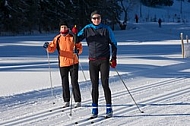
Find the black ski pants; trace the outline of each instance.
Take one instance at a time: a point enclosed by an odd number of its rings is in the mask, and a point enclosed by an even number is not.
[[[92,101],[94,104],[98,104],[99,92],[99,72],[101,76],[101,81],[104,92],[105,100],[106,100],[106,104],[112,104],[111,99],[111,91],[109,87],[109,69],[110,71],[109,59],[104,60],[100,59],[102,60],[91,60],[89,61],[89,65],[90,77],[92,85]]]
[[[64,102],[69,102],[70,100],[71,95],[70,97],[69,83],[69,74],[70,72],[71,82],[72,87],[72,91],[74,98],[75,102],[81,102],[81,95],[79,86],[78,81],[78,74],[79,64],[75,64],[70,66],[64,67],[60,67],[60,73],[62,81],[63,97]]]

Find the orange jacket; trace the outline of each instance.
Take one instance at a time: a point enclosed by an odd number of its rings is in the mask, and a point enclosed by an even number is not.
[[[57,49],[57,45],[59,49],[59,63],[60,67],[71,66],[71,65],[79,63],[79,61],[77,55],[73,52],[75,48],[80,51],[79,52],[78,54],[81,54],[82,52],[82,44],[80,42],[75,44],[74,45],[73,36],[70,34],[68,34],[65,36],[61,34],[60,34],[55,37],[54,38],[52,42],[51,41],[47,49],[48,52],[52,53]],[[58,42],[57,40],[58,38]]]

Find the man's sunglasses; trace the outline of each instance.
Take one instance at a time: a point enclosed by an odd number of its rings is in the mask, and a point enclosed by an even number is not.
[[[93,20],[97,20],[95,19],[100,20],[101,19],[100,15],[99,17],[92,17]]]

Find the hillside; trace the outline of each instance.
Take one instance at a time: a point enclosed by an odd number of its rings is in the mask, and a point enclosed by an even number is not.
[[[144,6],[139,4],[136,6],[134,8],[130,13],[129,11],[129,16],[130,22],[133,21],[134,21],[134,16],[136,13],[140,17],[140,21],[142,22],[157,21],[159,17],[160,18],[165,22],[182,22],[187,23],[185,22],[190,22],[190,11],[189,6],[190,8],[190,2],[184,1],[181,5],[181,1],[177,0],[174,0],[174,4],[170,7],[162,6],[154,7],[156,8]]]

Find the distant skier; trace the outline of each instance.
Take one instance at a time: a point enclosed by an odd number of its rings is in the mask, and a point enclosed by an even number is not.
[[[161,26],[162,20],[159,18],[158,22],[159,26],[160,28]]]
[[[136,13],[135,18],[136,23],[138,23],[138,19],[139,19],[137,14]]]

